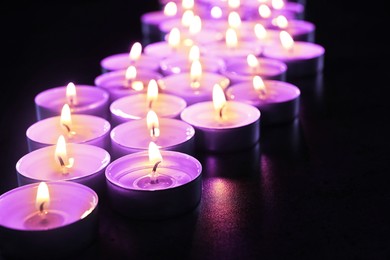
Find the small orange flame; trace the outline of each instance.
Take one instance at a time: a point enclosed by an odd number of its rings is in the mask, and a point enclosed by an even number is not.
[[[67,103],[71,106],[76,105],[77,103],[76,87],[74,83],[72,82],[68,83],[68,84],[66,88],[66,93]]]

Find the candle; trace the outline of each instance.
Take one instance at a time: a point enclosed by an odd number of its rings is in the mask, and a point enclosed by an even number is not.
[[[309,21],[292,19],[293,20],[288,20],[285,16],[281,15],[279,15],[272,20],[272,22],[268,28],[273,29],[282,30],[286,31],[292,36],[295,41],[315,42],[315,35],[316,27],[313,23]]]
[[[262,80],[260,76],[254,76],[252,81],[243,82],[232,85],[226,90],[226,95],[228,100],[234,100],[243,102],[255,106],[261,111],[262,117],[262,125],[270,125],[284,123],[293,121],[298,116],[299,112],[300,91],[298,87],[290,83],[276,80]]]
[[[79,183],[63,181],[58,181],[54,182],[43,182],[30,184],[18,187],[5,193],[0,196],[0,248],[3,255],[15,259],[55,259],[69,257],[76,252],[88,247],[96,238],[98,234],[98,197],[95,191],[88,187]]]
[[[246,58],[237,58],[228,62],[225,67],[220,73],[230,79],[231,85],[241,82],[250,80],[256,75],[260,76],[265,79],[272,79],[276,80],[285,81],[287,73],[287,65],[283,62],[279,60],[274,59],[257,57],[253,54],[249,54]]]
[[[218,73],[206,72],[202,72],[202,68],[201,64],[199,60],[195,60],[191,66],[191,71],[186,73],[186,72],[175,74],[169,75],[164,77],[159,80],[160,86],[162,90],[165,93],[176,95],[183,98],[186,102],[188,106],[195,103],[205,101],[211,100],[212,96],[212,89],[215,84],[219,84],[221,87],[226,88],[230,83],[229,79],[225,76]]]
[[[261,19],[271,19],[276,17],[282,15],[290,19],[297,19],[301,20],[304,18],[305,10],[305,5],[301,3],[282,0],[278,0],[266,1],[261,2],[257,1],[247,1],[243,2],[243,6],[248,10],[252,10],[252,14],[248,15],[248,19],[254,19],[259,18],[259,14]]]
[[[289,34],[285,31],[281,31],[280,36],[281,44],[276,45],[265,48],[263,54],[262,52],[262,57],[280,60],[286,64],[288,68],[287,71],[287,79],[297,77],[301,77],[315,74],[319,72],[323,71],[324,63],[324,59],[325,49],[321,45],[313,43],[307,42],[303,42],[299,41],[295,42]]]
[[[158,93],[158,85],[155,80],[151,80],[148,85],[147,94],[141,94],[143,93],[123,97],[116,100],[110,105],[111,117],[111,124],[114,126],[129,121],[145,118],[149,110],[152,109],[161,117],[172,118],[179,118],[181,112],[187,105],[186,101],[182,98],[171,94]]]
[[[166,118],[158,118],[157,114],[152,109],[148,113],[146,118],[125,123],[123,123],[115,127],[111,132],[111,146],[113,159],[116,159],[124,155],[148,149],[149,142],[152,141],[158,145],[160,149],[182,152],[188,154],[193,154],[194,150],[194,141],[195,131],[192,126],[178,119]],[[129,138],[129,134],[135,137],[133,138]]]
[[[71,114],[69,106],[65,104],[62,110],[61,115],[47,118],[36,122],[30,126],[28,128],[26,132],[28,146],[28,150],[31,151],[47,146],[56,144],[57,140],[60,135],[64,135],[66,142],[73,143],[81,143],[95,145],[107,150],[108,150],[110,142],[109,135],[111,128],[110,123],[105,119],[97,116],[80,114],[72,115]]]
[[[110,163],[106,169],[107,189],[108,198],[113,209],[125,216],[141,219],[164,219],[183,214],[194,209],[200,202],[202,190],[202,184],[201,180],[202,166],[197,159],[187,154],[175,151],[160,151],[155,143],[151,142],[147,152],[139,152],[126,155]]]
[[[202,55],[200,55],[200,49],[197,45],[193,45],[190,50],[189,54],[187,58],[183,57],[178,57],[174,56],[172,57],[168,57],[164,59],[160,62],[160,68],[163,75],[166,76],[173,74],[176,74],[184,72],[190,72],[191,68],[192,62],[196,60],[199,60],[203,70],[207,72],[218,73],[225,68],[225,63],[222,59],[214,57],[210,57]]]
[[[119,98],[130,95],[145,92],[146,90],[145,86],[146,86],[152,78],[156,80],[162,77],[160,73],[148,70],[142,69],[138,69],[132,65],[125,70],[121,70],[104,73],[96,77],[94,81],[96,86],[102,88],[106,90],[110,93],[110,103]]]
[[[63,105],[68,104],[73,114],[86,114],[98,116],[107,119],[109,118],[109,93],[103,89],[96,88],[96,86],[84,85],[75,85],[72,81],[66,86],[61,86],[45,90],[36,95],[34,100],[35,104],[37,120],[41,120],[50,117],[60,115]]]
[[[196,145],[198,149],[216,152],[226,152],[243,150],[253,146],[259,141],[260,135],[260,113],[259,109],[251,105],[242,102],[234,101],[227,101],[222,88],[216,84],[213,89],[213,101],[205,101],[194,104],[185,108],[181,114],[181,119],[194,127],[196,132]]]
[[[105,150],[99,147],[85,144],[69,143],[67,144],[63,135],[57,139],[57,144],[41,148],[28,153],[21,157],[16,164],[17,176],[19,186],[36,182],[47,181],[54,181],[67,180],[80,183],[90,187],[98,193],[103,193],[105,186],[105,179],[104,172],[106,167],[110,161],[110,154]]]
[[[137,68],[142,69],[149,70],[157,72],[159,71],[159,63],[158,65],[159,60],[151,56],[143,55],[142,50],[142,46],[140,42],[136,42],[132,45],[129,53],[120,53],[111,55],[101,60],[100,64],[103,73],[119,70],[126,70],[129,66],[133,65]]]

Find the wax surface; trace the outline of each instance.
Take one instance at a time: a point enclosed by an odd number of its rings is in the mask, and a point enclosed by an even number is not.
[[[191,46],[186,46],[180,45],[179,47],[175,48],[171,47],[168,43],[167,41],[160,41],[158,42],[154,42],[149,44],[144,47],[144,52],[147,56],[148,55],[162,59],[168,57],[172,55],[183,55],[187,57]]]
[[[106,73],[100,75],[95,78],[95,82],[96,86],[101,87],[107,88],[111,91],[112,88],[116,89],[116,91],[128,91],[133,90],[131,87],[131,83],[126,78],[126,70],[117,70],[119,71],[114,71]],[[132,79],[132,81],[141,81],[144,85],[144,89],[146,89],[148,84],[151,79],[155,79],[156,80],[162,77],[162,75],[156,72],[151,71],[143,69],[137,69],[137,73],[135,79]]]
[[[153,57],[144,55],[141,54],[141,55],[138,60],[132,62],[129,58],[129,53],[119,53],[117,54],[111,55],[103,59],[100,63],[102,68],[103,68],[109,71],[124,70],[128,68],[131,64],[137,68],[154,71],[156,71],[160,68],[158,62],[160,61]]]
[[[259,64],[255,67],[250,67],[247,62],[246,57],[245,58],[237,59],[228,62],[224,71],[228,73],[237,74],[246,76],[259,75],[272,76],[284,73],[287,69],[287,65],[284,63],[278,60],[263,58],[257,58]]]
[[[304,60],[316,58],[324,55],[325,49],[319,45],[314,43],[297,41],[295,42],[292,50],[288,50],[284,48],[280,45],[269,46],[264,49],[263,56],[270,58],[273,58],[281,60],[289,61],[300,60]]]
[[[225,61],[232,58],[242,57],[246,57],[247,55],[252,54],[256,56],[259,56],[262,52],[263,50],[261,46],[255,41],[239,41],[237,47],[233,48],[229,48],[227,47],[225,42],[217,42],[204,47],[205,48],[201,49],[202,54],[206,55],[210,55],[218,57],[224,59]]]
[[[125,189],[134,190],[150,191],[154,190],[149,187],[142,189],[141,190],[140,185],[136,185],[140,178],[148,176],[152,171],[154,164],[149,163],[148,152],[139,152],[124,156],[112,162],[106,169],[106,176],[109,181],[116,185]],[[172,179],[174,179],[173,184],[168,187],[155,186],[158,190],[165,189],[169,189],[189,183],[201,175],[202,167],[200,162],[195,158],[183,153],[171,151],[160,151],[162,155],[163,161],[157,166],[157,172],[162,175],[168,176]]]
[[[38,121],[29,127],[26,132],[27,137],[32,140],[38,142],[46,144],[56,144],[59,136],[64,135],[66,142],[79,143],[85,142],[91,140],[101,137],[107,134],[110,130],[110,123],[106,120],[102,118],[96,116],[88,115],[83,115],[80,114],[76,115],[72,115],[72,125],[70,126],[71,130],[75,132],[75,135],[68,136],[68,133],[65,128],[61,126],[60,121],[61,117],[57,116],[48,118]]]
[[[127,96],[116,100],[111,104],[110,109],[111,113],[115,115],[124,119],[133,120],[145,118],[149,110],[147,99],[147,94],[137,94],[135,95]],[[173,95],[165,94],[158,94],[158,99],[152,103],[151,107],[156,114],[160,117],[168,117],[173,118],[179,115],[181,112],[187,105],[185,100],[179,97]]]
[[[44,147],[31,152],[20,158],[16,165],[17,171],[22,175],[28,178],[43,181],[72,180],[92,175],[103,170],[107,166],[110,161],[110,154],[105,150],[96,146],[84,144],[74,144],[70,143],[66,146],[68,158],[74,158],[74,164],[71,168],[67,169],[67,174],[62,174],[62,169],[59,163],[55,158],[55,146]]]
[[[154,139],[150,135],[150,130],[148,129],[146,120],[144,119],[133,121],[121,124],[114,128],[111,132],[111,137],[114,142],[123,146],[130,147],[137,149],[143,149],[147,150],[150,141],[154,141],[159,147],[164,148],[172,146],[183,143],[190,139],[194,136],[195,132],[194,128],[186,123],[176,119],[164,118],[160,118],[159,121],[160,136]],[[129,134],[130,134],[136,138],[129,138]]]
[[[176,74],[186,72],[190,72],[192,64],[188,58],[180,57],[169,57],[161,61],[160,66],[164,74],[168,75],[172,74]],[[225,68],[225,62],[219,58],[203,56],[199,58],[202,67],[202,71],[218,73]]]
[[[264,95],[257,91],[253,87],[252,82],[247,82],[239,83],[228,88],[226,92],[228,99],[233,100],[239,101],[243,101],[255,106],[260,104],[275,103],[279,103],[288,101],[297,98],[300,94],[300,90],[295,86],[289,83],[280,81],[269,80],[265,80],[264,83],[266,86],[266,91]]]
[[[219,118],[214,109],[213,102],[212,101],[208,102],[201,102],[190,106],[183,110],[181,115],[181,119],[196,127],[207,128],[224,129],[235,128],[248,125],[254,122],[259,119],[260,113],[258,109],[250,105],[239,102],[232,101],[228,101],[225,106],[223,110],[223,118],[221,119]]]
[[[53,211],[53,213],[58,214],[64,221],[59,222],[59,226],[65,226],[80,220],[82,218],[86,217],[91,211],[95,209],[98,203],[98,195],[91,189],[84,185],[72,182],[58,181],[60,182],[48,182],[50,197],[50,204],[47,210],[49,212]],[[35,199],[38,187],[38,183],[28,184],[9,191],[0,196],[0,225],[13,229],[20,230],[38,230],[47,229],[47,226],[32,228],[26,229],[25,223],[31,215],[38,211],[35,206]],[[49,228],[54,228],[57,226],[52,226]]]

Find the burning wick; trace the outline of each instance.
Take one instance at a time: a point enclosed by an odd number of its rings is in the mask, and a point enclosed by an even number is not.
[[[158,165],[162,162],[160,161],[159,161],[155,163],[152,170],[151,175],[151,179],[150,183],[153,184],[157,184],[158,182],[158,174],[156,173]]]

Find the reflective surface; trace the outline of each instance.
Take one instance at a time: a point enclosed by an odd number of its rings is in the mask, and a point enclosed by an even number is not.
[[[324,73],[314,77],[289,80],[302,91],[299,118],[288,124],[262,128],[259,144],[244,152],[221,154],[199,152],[196,156],[204,167],[202,200],[196,210],[179,217],[162,221],[144,221],[125,218],[113,211],[104,197],[99,200],[100,212],[99,236],[91,247],[76,254],[75,258],[128,259],[174,258],[179,259],[382,259],[389,256],[389,222],[384,213],[389,204],[388,175],[390,171],[388,144],[390,102],[386,96],[388,67],[386,63],[390,55],[387,42],[381,40],[381,13],[387,8],[371,5],[359,5],[354,1],[337,2],[337,7],[326,1],[306,1],[306,19],[316,24],[316,42],[326,47]],[[9,7],[5,11],[2,23],[6,24],[2,43],[4,52],[1,103],[2,110],[0,135],[1,149],[0,193],[17,186],[15,165],[18,159],[27,152],[25,131],[35,120],[33,97],[44,89],[73,82],[77,84],[91,84],[100,71],[99,61],[109,55],[129,50],[131,43],[141,37],[139,19],[141,13],[157,9],[159,4],[153,3],[135,8],[132,2],[79,1],[75,3]]]

